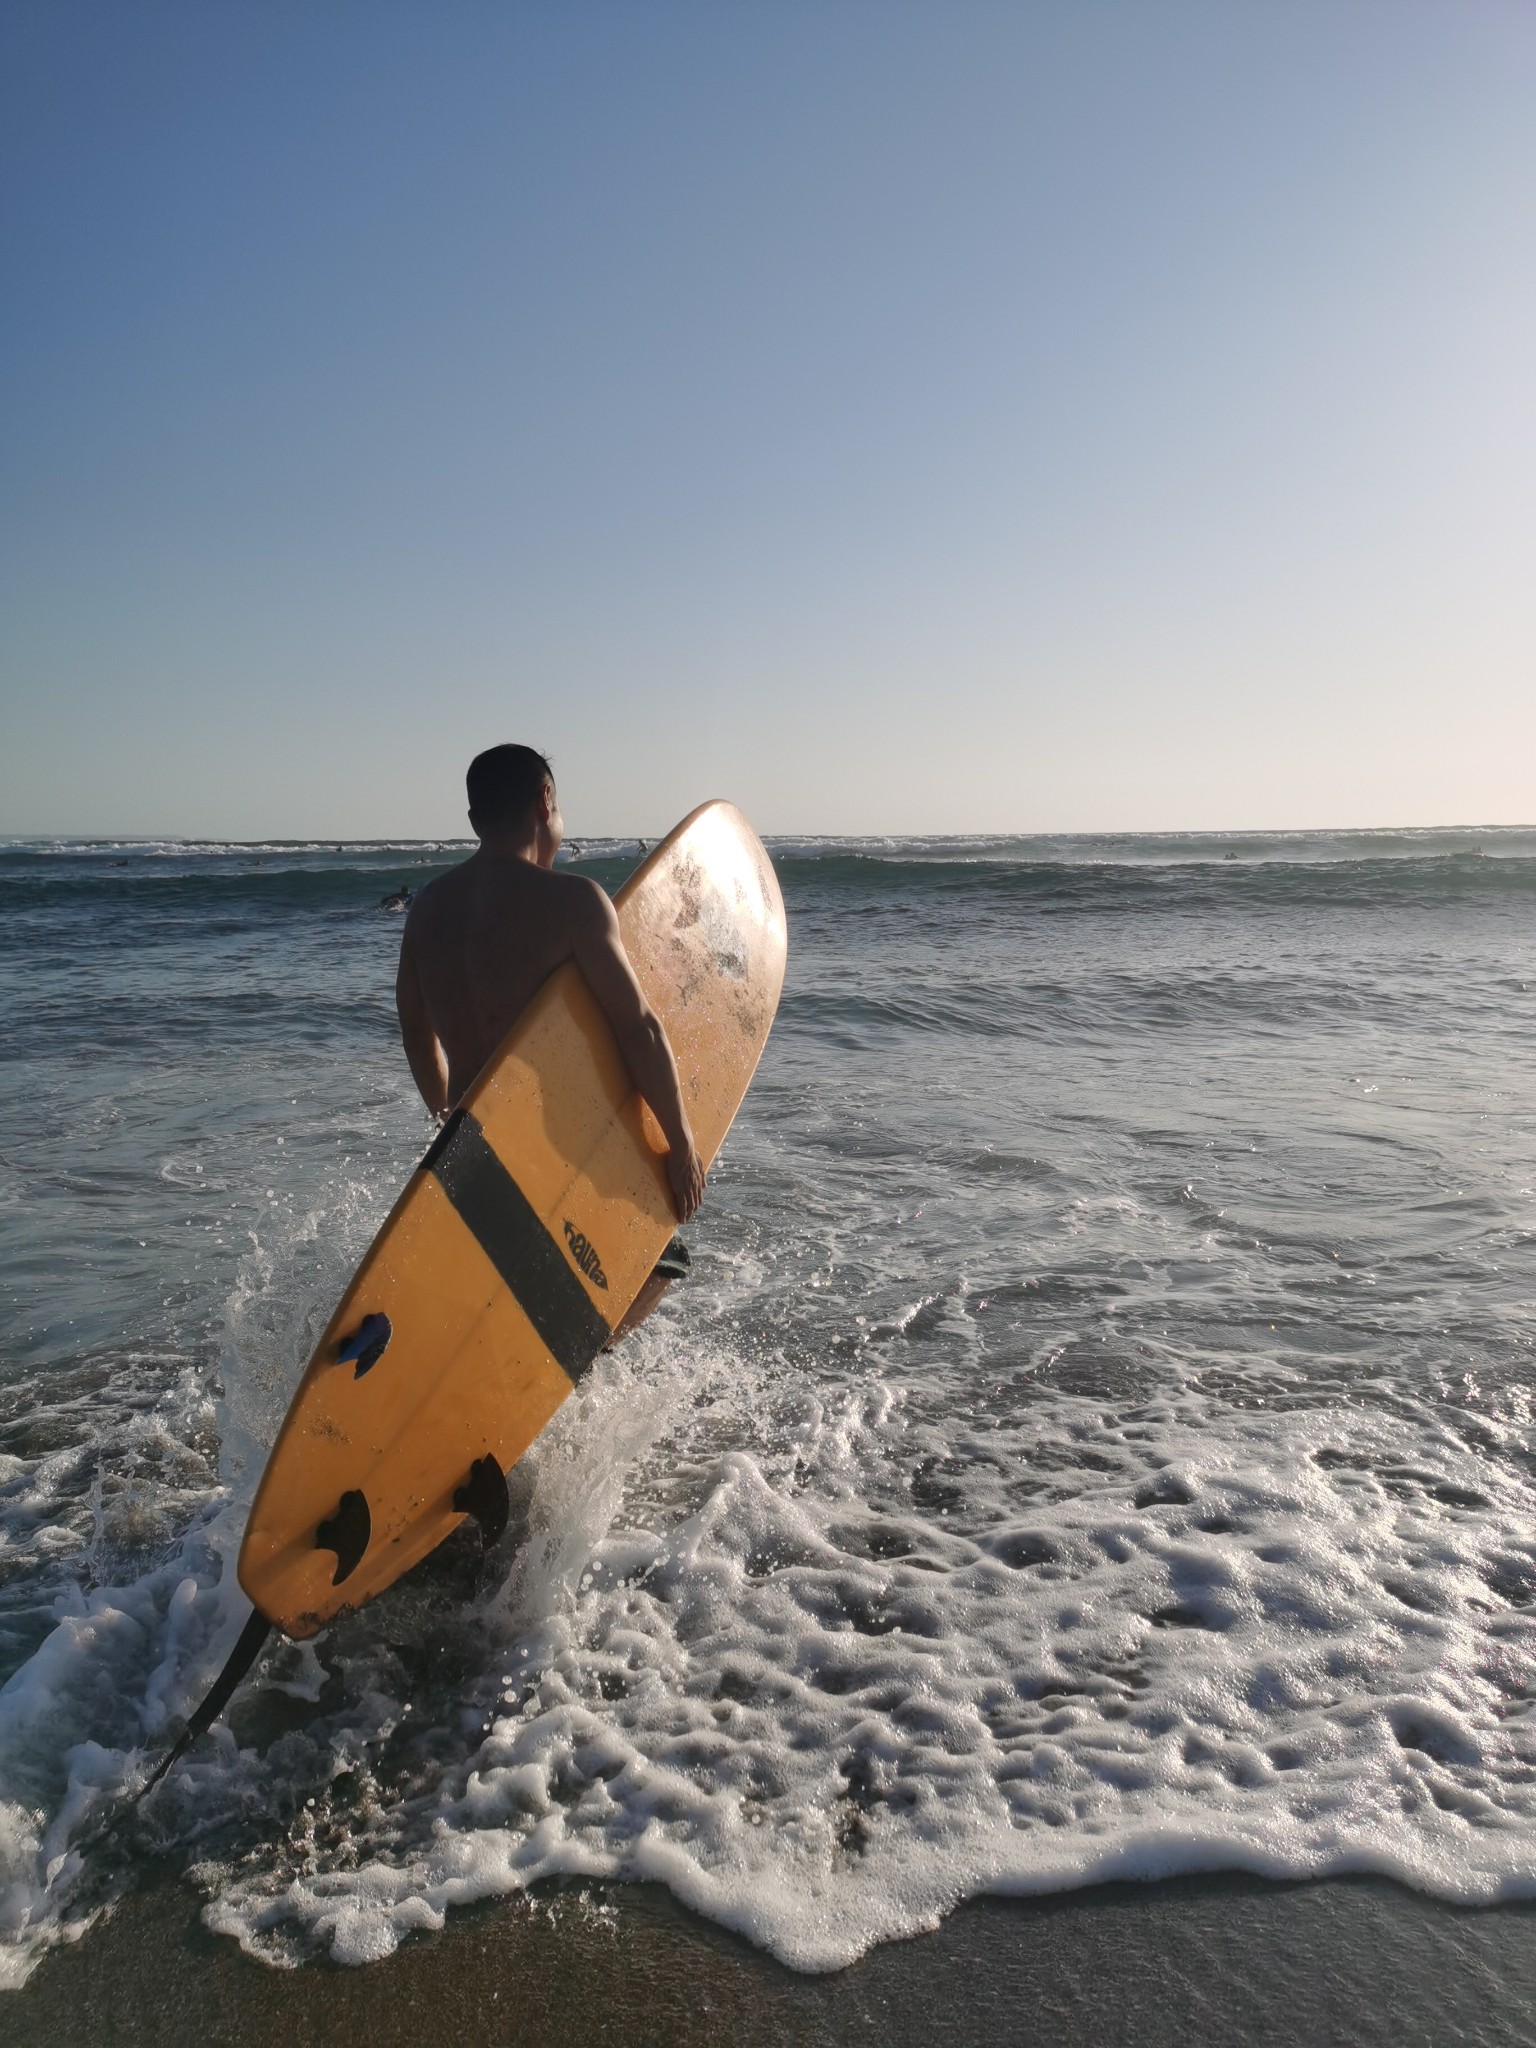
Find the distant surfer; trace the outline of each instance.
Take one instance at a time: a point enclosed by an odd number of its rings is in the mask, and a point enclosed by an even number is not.
[[[681,1095],[675,1060],[663,1026],[645,998],[624,948],[613,904],[596,882],[554,862],[564,834],[550,763],[534,749],[508,743],[477,755],[468,769],[469,821],[480,843],[473,856],[423,888],[408,911],[395,995],[407,1061],[428,1110],[440,1118],[450,1112],[550,974],[574,959],[605,1014],[637,1090],[651,1108],[667,1141],[666,1168],[677,1215],[686,1222],[699,1207],[705,1178]],[[644,1318],[688,1262],[684,1248],[674,1241],[619,1327],[626,1330]]]

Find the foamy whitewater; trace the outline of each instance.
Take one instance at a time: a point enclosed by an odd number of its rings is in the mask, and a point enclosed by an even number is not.
[[[636,1340],[601,1363],[516,1474],[513,1527],[488,1561],[467,1532],[384,1598],[305,1646],[275,1645],[228,1714],[140,1809],[128,1804],[219,1667],[247,1615],[233,1567],[254,1480],[320,1325],[428,1137],[394,1035],[390,990],[400,922],[379,900],[457,857],[442,846],[11,845],[0,849],[4,1145],[0,1163],[0,1953],[10,1983],[151,1870],[196,1889],[209,1927],[273,1963],[371,1962],[457,1907],[550,1880],[653,1881],[802,1970],[829,1970],[972,1896],[1231,1867],[1284,1877],[1375,1870],[1452,1901],[1536,1894],[1536,1566],[1531,1401],[1536,1225],[1536,832],[1204,839],[796,842],[774,847],[790,919],[790,971],[776,1033],[690,1233],[695,1273]],[[588,870],[615,887],[635,847],[588,842]]]

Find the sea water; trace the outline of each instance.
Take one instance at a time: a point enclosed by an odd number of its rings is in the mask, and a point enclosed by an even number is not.
[[[248,1614],[233,1568],[253,1484],[319,1328],[429,1136],[394,1034],[390,988],[401,920],[380,901],[459,857],[449,846],[11,844],[0,849],[0,1950],[9,1982],[151,1869],[195,1891],[208,1926],[272,1962],[369,1962],[466,1903],[551,1881],[652,1880],[801,1969],[825,1970],[936,1921],[963,1897],[1231,1867],[1283,1877],[1378,1870],[1451,1901],[1536,1894],[1536,1571],[1531,1402],[1536,1271],[1536,832],[775,843],[791,948],[780,1020],[689,1235],[694,1271],[642,1333],[599,1363],[515,1474],[513,1525],[488,1559],[468,1531],[377,1602],[303,1646],[275,1641],[222,1722],[137,1810],[128,1804],[221,1664]],[[616,887],[636,848],[586,844],[587,871]]]

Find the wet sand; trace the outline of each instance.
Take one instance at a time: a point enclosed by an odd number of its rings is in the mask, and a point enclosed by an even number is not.
[[[878,1949],[850,1969],[827,1977],[802,1977],[682,1908],[660,1889],[634,1886],[589,1895],[612,1910],[601,1917],[578,1895],[488,1905],[452,1916],[443,1934],[414,1939],[384,1963],[353,1971],[322,1964],[274,1971],[202,1929],[191,1890],[171,1879],[128,1898],[76,1946],[50,1955],[23,1989],[0,2002],[0,2041],[186,2044],[363,2044],[384,2048],[415,2044],[667,2044],[936,2044],[1030,2043],[1032,2048],[1160,2048],[1332,2044],[1404,2048],[1536,2042],[1536,1904],[1480,1911],[1445,1907],[1375,1878],[1287,1886],[1222,1875],[1150,1885],[1119,1884],[1035,1901],[981,1900],[958,1909],[935,1934]]]

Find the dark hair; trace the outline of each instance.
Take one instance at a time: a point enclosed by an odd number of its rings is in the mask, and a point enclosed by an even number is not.
[[[477,754],[468,768],[466,782],[471,820],[493,827],[518,823],[532,810],[547,783],[554,784],[549,760],[532,748],[516,744],[502,744]]]

